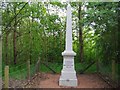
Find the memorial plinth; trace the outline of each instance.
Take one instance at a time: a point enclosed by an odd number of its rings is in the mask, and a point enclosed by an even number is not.
[[[69,3],[68,2],[67,9],[67,17],[66,32],[66,45],[65,50],[66,51],[62,52],[63,60],[63,68],[61,72],[61,75],[59,81],[59,86],[77,86],[78,83],[76,75],[76,72],[74,68],[74,57],[76,54],[72,49],[72,22],[71,7]]]

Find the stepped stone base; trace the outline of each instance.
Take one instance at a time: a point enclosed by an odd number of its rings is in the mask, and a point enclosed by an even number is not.
[[[61,77],[60,76],[59,82],[59,86],[71,86],[76,87],[77,85],[77,78],[75,79],[65,79]]]

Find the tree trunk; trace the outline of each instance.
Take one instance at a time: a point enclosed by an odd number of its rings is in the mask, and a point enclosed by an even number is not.
[[[118,3],[118,10],[119,8],[118,13],[118,31],[117,29],[118,33],[117,35],[118,37],[117,43],[118,41],[117,46],[118,53],[117,56],[117,60],[118,66],[117,69],[118,67],[117,72],[119,73],[116,73],[120,76],[120,47],[119,49],[120,45],[120,38],[119,40],[120,36],[120,27],[119,29],[120,25],[120,0]],[[118,83],[119,83],[120,83],[120,80],[120,78],[118,78]],[[120,86],[119,84],[119,88]]]
[[[118,3],[118,22],[117,35],[117,50],[119,51],[117,56],[117,60],[120,64],[120,59],[119,61],[120,57],[120,47],[119,49],[120,45],[120,38],[119,40],[120,36],[120,27],[119,29],[120,25],[120,0]],[[119,69],[119,71],[120,71],[120,70]]]
[[[14,58],[14,63],[15,65],[17,60],[17,56],[16,43],[16,36],[17,32],[16,34],[17,26],[17,17],[15,17],[14,29],[13,36],[13,46]],[[16,16],[16,7],[14,7],[14,12]]]
[[[99,72],[100,68],[100,62],[98,58],[96,62],[96,69],[98,74],[100,71]]]
[[[29,51],[30,49],[29,54],[30,64],[32,64],[32,39],[31,30],[33,29],[30,28],[29,32],[30,42]],[[33,16],[32,17],[32,25],[33,23]],[[33,10],[32,13],[33,14]],[[30,22],[30,24],[31,24],[31,23]]]
[[[79,3],[78,15],[79,23],[79,46],[80,44],[79,48],[80,54],[79,52],[80,56],[80,61],[83,62],[83,37],[82,30],[82,26],[80,22],[81,18],[81,3]]]
[[[64,50],[63,49],[63,38],[62,40],[63,35],[61,34],[63,34],[61,30],[60,32],[60,51]],[[61,58],[60,56],[59,61]]]
[[[112,80],[115,80],[115,60],[112,60]]]
[[[6,64],[7,66],[9,62],[8,61],[8,50],[7,52],[8,48],[8,30],[6,33],[5,43],[6,45],[5,49],[6,47],[5,54],[5,58]]]
[[[5,33],[6,34],[5,41],[5,48],[4,46],[5,50],[5,64],[8,65],[9,64],[8,57],[8,38],[9,32],[8,27]],[[7,6],[7,12],[9,16],[8,8],[8,4]],[[8,21],[8,18],[7,19]]]

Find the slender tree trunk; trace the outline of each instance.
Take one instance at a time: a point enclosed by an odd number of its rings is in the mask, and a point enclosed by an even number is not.
[[[61,30],[60,32],[60,50],[62,53],[63,47],[63,38],[62,40],[63,35],[61,34],[63,34]],[[60,58],[61,60],[61,57]]]
[[[17,56],[16,43],[16,36],[17,24],[17,17],[15,17],[14,29],[13,36],[13,46],[14,58],[14,63],[15,65],[17,60]],[[15,5],[14,10],[15,16],[16,14],[16,7]]]
[[[114,60],[112,60],[112,78],[114,80],[116,79],[115,76],[116,76],[116,74],[120,75],[120,72],[119,72],[120,70],[118,70],[119,69],[119,64],[118,64],[118,66],[116,66],[117,65],[117,63],[120,63],[118,61],[119,60],[119,52],[118,51],[119,49],[118,47],[119,47],[118,45],[119,45],[119,41],[118,42],[119,34],[120,32],[119,32],[120,30],[119,30],[119,25],[120,25],[120,2],[118,2],[118,7],[117,8],[118,8],[118,17],[117,18],[118,19],[118,26],[117,29],[114,30],[114,32],[113,32],[113,37],[115,42],[114,44],[115,46],[114,46],[114,52],[115,54],[114,54]],[[117,71],[116,71],[116,68],[117,68]],[[117,73],[118,72],[118,73]]]
[[[115,67],[116,63],[115,65],[115,60],[112,60],[112,79],[115,80],[115,74],[116,72]]]
[[[118,3],[118,22],[117,35],[117,50],[119,50],[117,57],[117,60],[120,64],[120,59],[119,61],[120,57],[120,47],[119,49],[120,45],[120,38],[119,40],[120,36],[120,0]],[[120,70],[119,69],[119,71],[120,71]]]
[[[8,48],[8,30],[6,33],[5,43],[6,45],[5,49],[6,47],[5,53],[6,51],[5,56],[6,65],[8,65],[8,50],[7,52]]]
[[[7,65],[9,64],[9,61],[8,61],[8,35],[9,35],[9,31],[8,30],[6,30],[6,37],[5,37],[5,63]],[[8,5],[7,5],[7,13],[9,15],[9,12],[8,12]],[[8,20],[8,18],[7,19]],[[8,28],[7,29],[8,29]]]
[[[98,74],[100,71],[99,72],[100,68],[100,62],[98,58],[96,62],[96,69]]]
[[[17,54],[16,49],[16,26],[15,26],[13,38],[13,46],[14,50],[13,48],[14,56],[14,64],[16,64],[16,58]]]
[[[45,36],[46,38],[45,38],[46,41],[45,44],[46,46],[45,46],[46,48],[45,48],[45,58],[48,64],[48,61],[52,61],[48,59],[48,48],[50,48],[48,47],[48,37],[47,36],[46,33],[45,33]],[[50,13],[48,8],[49,8],[49,4],[47,3],[47,11],[48,11],[48,13]],[[45,28],[46,26],[44,26],[44,30],[45,30]],[[44,32],[46,32],[44,31]]]
[[[65,42],[66,32],[66,20],[64,25],[63,32],[63,41],[64,39],[63,44],[64,45],[63,50],[65,49],[65,44],[66,40]]]
[[[119,49],[120,45],[120,38],[119,40],[120,36],[120,0],[118,3],[118,26],[117,30],[118,28],[117,37],[118,39],[117,40],[118,44],[117,42],[117,48],[118,52],[117,56],[117,60],[118,68],[117,66],[118,70],[117,68],[118,73],[117,73],[120,77],[120,47]],[[120,88],[120,83],[119,85],[120,81],[120,78],[118,78],[118,83]]]
[[[79,3],[78,15],[79,23],[79,43],[80,47],[79,45],[80,54],[79,52],[80,56],[80,61],[83,62],[83,37],[82,30],[82,26],[80,22],[81,18],[81,3]]]
[[[30,64],[32,64],[32,39],[31,30],[33,29],[30,28],[29,32],[30,42],[29,51],[30,49],[29,54]],[[33,15],[32,17],[32,25],[33,23]],[[33,11],[32,12],[33,14]]]

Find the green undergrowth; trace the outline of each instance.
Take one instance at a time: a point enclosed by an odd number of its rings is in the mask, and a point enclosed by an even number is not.
[[[25,64],[12,66],[9,67],[9,76],[10,78],[21,79],[26,79],[28,74],[27,69],[27,67],[26,62]],[[62,67],[63,66],[62,63],[48,63],[49,67],[53,69],[55,72],[60,73],[61,73]],[[75,64],[75,69],[78,74],[80,71],[80,70],[84,69],[87,65],[88,64],[76,63]],[[51,73],[52,71],[47,67],[43,64],[40,64],[39,70],[40,72]],[[93,65],[88,69],[84,72],[88,73],[91,73],[96,71],[96,65],[95,64]],[[36,72],[34,71],[36,71],[35,64],[31,64],[30,67],[30,73],[32,77]],[[0,73],[2,73],[3,78],[4,77],[4,73],[1,72]],[[4,69],[3,70],[4,72]]]

